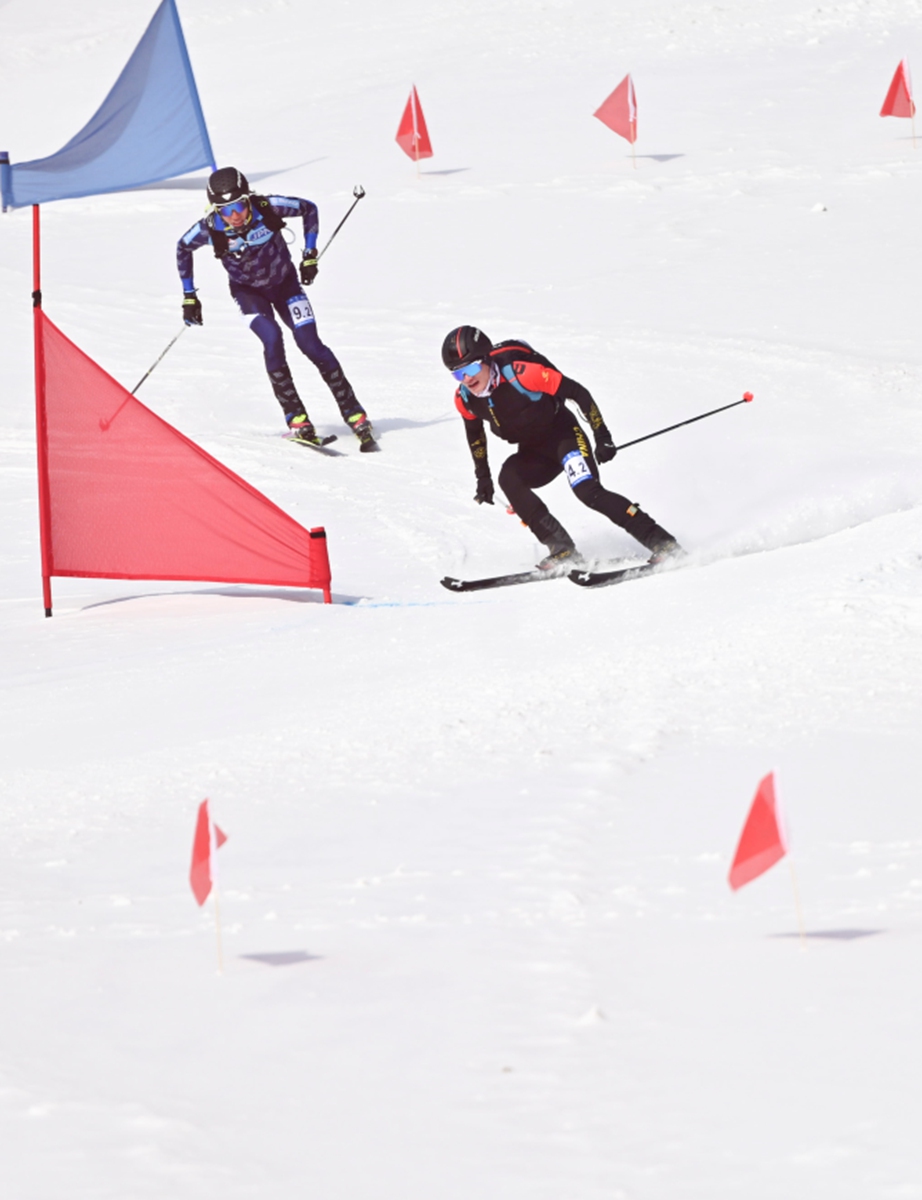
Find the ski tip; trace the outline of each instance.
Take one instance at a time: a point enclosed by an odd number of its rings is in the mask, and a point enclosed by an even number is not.
[[[753,401],[754,397],[753,393],[746,391],[743,395],[743,400],[748,403]]]
[[[442,586],[451,591],[463,590],[463,581],[452,577],[444,577],[440,582]]]

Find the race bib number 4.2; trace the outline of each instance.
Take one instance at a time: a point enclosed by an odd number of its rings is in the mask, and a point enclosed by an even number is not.
[[[577,449],[567,454],[563,461],[563,465],[567,480],[572,489],[581,483],[592,478],[592,474],[587,461]]]
[[[294,327],[299,327],[314,322],[315,318],[310,303],[307,298],[303,297],[296,297],[288,301],[288,305]]]

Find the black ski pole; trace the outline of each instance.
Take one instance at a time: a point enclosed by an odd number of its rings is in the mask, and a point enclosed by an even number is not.
[[[718,413],[737,406],[743,403],[749,403],[753,401],[754,397],[752,393],[746,392],[740,400],[678,423],[625,443],[620,444],[616,447],[619,452],[623,449],[637,444]]]
[[[185,323],[180,330],[172,339],[152,365],[130,392],[133,396],[143,383],[149,376],[188,327]]]
[[[353,191],[354,201],[342,219],[334,230],[323,249],[318,253],[318,262],[330,245],[358,203],[366,194],[364,188],[360,185],[356,185]]]
[[[184,325],[172,339],[160,355],[131,391],[129,395],[134,395],[148,377],[183,333],[188,326]],[[99,426],[104,431],[108,431],[115,419],[128,403],[128,398],[126,397],[110,418],[99,417]]]

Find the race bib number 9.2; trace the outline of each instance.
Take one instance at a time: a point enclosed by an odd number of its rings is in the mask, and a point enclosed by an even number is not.
[[[299,327],[314,322],[315,318],[310,303],[306,297],[301,296],[289,299],[288,304],[294,327]]]

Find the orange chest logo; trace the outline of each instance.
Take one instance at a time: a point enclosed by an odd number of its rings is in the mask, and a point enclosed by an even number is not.
[[[520,362],[513,363],[513,371],[523,386],[530,390],[546,393],[551,395],[555,394],[560,384],[561,378],[560,374],[555,370],[537,363]]]

